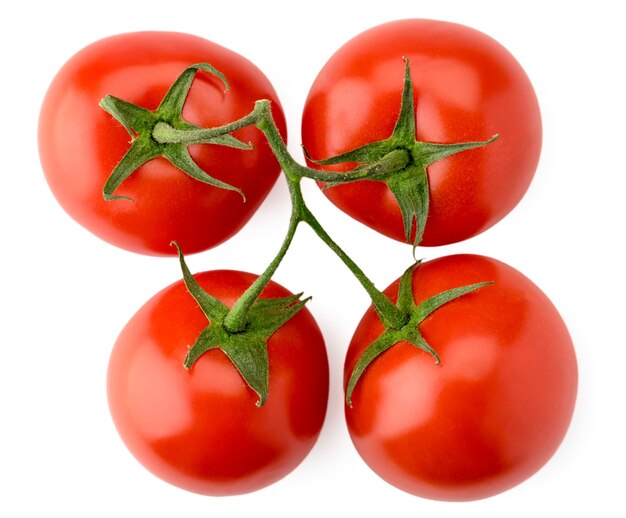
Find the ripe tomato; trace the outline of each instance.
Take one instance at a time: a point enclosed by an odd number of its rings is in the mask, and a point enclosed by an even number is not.
[[[405,342],[398,343],[375,359],[364,372],[352,394],[352,408],[346,407],[347,424],[354,444],[364,460],[379,476],[400,489],[422,497],[445,500],[473,500],[497,494],[525,480],[545,464],[561,443],[571,420],[577,391],[577,364],[570,336],[559,314],[545,294],[523,275],[505,264],[483,256],[455,255],[433,260],[420,265],[413,274],[413,291],[416,304],[449,288],[490,280],[495,282],[442,306],[419,325],[423,337],[439,354],[441,363],[438,367],[430,355]],[[346,362],[346,382],[361,352],[384,330],[371,308],[359,324],[348,350]],[[398,280],[385,291],[391,298],[397,298],[398,284]]]
[[[108,399],[113,420],[123,440],[131,452],[146,468],[165,481],[190,491],[211,495],[230,495],[254,491],[281,479],[301,462],[313,446],[320,432],[325,415],[328,393],[328,363],[322,335],[309,311],[304,307],[268,340],[269,368],[269,397],[262,407],[257,407],[258,396],[245,382],[235,367],[221,350],[213,349],[203,354],[188,371],[182,366],[187,352],[207,323],[207,319],[181,280],[157,294],[138,311],[122,331],[112,352],[108,373]],[[257,276],[235,271],[211,271],[195,276],[201,287],[230,307]],[[282,297],[290,295],[289,291],[271,281],[261,297]]]
[[[411,19],[383,24],[358,35],[338,50],[329,60],[314,81],[305,104],[302,123],[302,138],[305,149],[313,159],[320,160],[342,154],[366,144],[386,139],[391,135],[400,111],[405,56],[409,60],[413,85],[417,140],[446,144],[470,141],[484,141],[497,134],[500,138],[489,145],[450,156],[429,166],[430,204],[422,245],[443,245],[467,239],[487,229],[509,213],[524,195],[534,174],[539,158],[542,136],[540,112],[534,90],[525,73],[513,56],[497,42],[480,32],[461,25],[431,20]],[[406,241],[400,208],[391,191],[383,182],[363,181],[333,187],[323,191],[332,202],[352,217],[389,237]],[[356,164],[324,166],[327,170],[346,171]]]
[[[114,193],[134,200],[105,201],[101,192],[110,173],[129,148],[129,133],[97,104],[106,95],[112,95],[150,110],[155,110],[170,87],[186,67],[201,62],[208,62],[225,75],[230,85],[228,92],[219,78],[203,72],[197,74],[183,109],[185,121],[204,127],[213,127],[234,121],[252,111],[256,99],[266,98],[272,101],[273,113],[282,135],[286,135],[284,116],[273,87],[260,70],[242,56],[206,40],[186,34],[162,32],[139,32],[113,36],[96,42],[77,53],[61,68],[50,86],[42,106],[39,127],[39,145],[41,161],[48,182],[56,198],[69,215],[97,236],[124,249],[152,255],[175,255],[170,243],[175,239],[189,253],[201,251],[217,245],[235,234],[254,213],[277,179],[280,169],[262,134],[254,128],[241,129],[234,135],[244,142],[251,142],[255,150],[246,151],[208,144],[191,146],[189,150],[196,163],[210,175],[242,190],[246,198],[245,202],[240,194],[204,184],[187,176],[163,158],[152,159],[134,172]]]

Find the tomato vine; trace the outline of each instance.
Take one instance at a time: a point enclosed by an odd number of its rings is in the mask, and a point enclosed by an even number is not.
[[[163,155],[185,173],[200,181],[222,188],[236,190],[233,186],[222,184],[209,176],[193,163],[186,149],[191,144],[215,144],[231,146],[245,150],[251,148],[232,136],[233,132],[252,125],[263,133],[281,167],[287,182],[291,201],[291,213],[287,232],[279,251],[265,270],[228,311],[205,311],[214,326],[219,325],[226,334],[214,334],[213,341],[197,342],[190,351],[193,361],[185,361],[188,369],[203,352],[222,343],[241,339],[241,333],[245,334],[250,345],[234,348],[237,352],[229,355],[250,387],[259,394],[261,405],[266,400],[268,388],[265,381],[261,382],[255,372],[267,373],[266,356],[250,355],[259,326],[265,328],[267,316],[255,327],[251,325],[253,307],[285,256],[300,223],[306,223],[350,270],[370,297],[375,310],[388,332],[385,336],[385,349],[403,340],[409,340],[432,354],[436,354],[414,328],[418,320],[426,317],[423,308],[405,303],[396,305],[380,291],[361,269],[330,236],[307,206],[303,197],[300,182],[305,178],[329,183],[329,189],[338,184],[367,180],[384,181],[389,185],[403,208],[407,240],[410,234],[413,221],[417,219],[418,229],[413,249],[419,244],[428,210],[428,185],[426,171],[428,165],[448,156],[470,149],[491,144],[498,136],[484,142],[469,142],[457,144],[434,144],[415,141],[415,114],[409,61],[405,59],[405,70],[400,113],[393,133],[390,138],[320,162],[326,164],[356,162],[360,164],[348,173],[339,175],[303,166],[291,156],[272,116],[269,100],[258,100],[250,113],[238,120],[214,128],[200,128],[182,121],[182,109],[194,76],[199,71],[217,75],[228,86],[227,79],[208,63],[195,64],[185,69],[166,95],[156,112],[151,112],[107,95],[101,102],[101,106],[118,120],[135,138],[128,152],[113,171],[105,186],[104,195],[109,201],[119,198],[112,195],[112,188],[116,187],[146,160]],[[487,281],[441,294],[439,306],[486,285]],[[346,397],[349,405],[352,390],[361,373],[382,350],[365,358],[355,369]],[[302,304],[297,298],[281,309],[291,316]],[[192,278],[185,274],[186,284],[192,286]],[[240,368],[243,364],[254,365],[250,370]],[[184,271],[182,252],[179,248]]]
[[[288,253],[298,229],[305,224],[342,261],[372,301],[347,348],[344,376],[346,423],[356,449],[370,467],[389,483],[416,495],[451,500],[484,498],[513,486],[541,467],[558,446],[571,419],[577,387],[576,357],[566,328],[548,298],[517,270],[488,257],[464,255],[450,256],[422,263],[415,258],[416,247],[452,243],[478,234],[499,220],[518,202],[533,176],[541,146],[541,121],[534,91],[520,66],[501,46],[481,33],[459,25],[427,20],[402,20],[373,28],[344,45],[325,65],[312,86],[301,118],[305,166],[287,150],[285,117],[271,84],[250,61],[210,42],[180,33],[132,33],[98,41],[64,66],[48,91],[40,120],[40,156],[52,190],[68,212],[91,231],[118,246],[143,253],[178,256],[183,279],[156,294],[129,320],[112,351],[107,379],[110,412],[121,436],[135,456],[158,476],[188,490],[214,495],[250,492],[282,478],[304,458],[320,433],[328,399],[328,361],[323,335],[305,306],[309,299],[275,284],[272,278]],[[184,255],[205,250],[231,237],[255,211],[282,169],[291,205],[287,230],[277,251],[260,275],[224,270],[191,274]],[[316,181],[330,200],[345,212],[382,233],[412,246],[412,263],[398,280],[382,291],[330,235],[308,206],[301,190],[304,179]],[[80,140],[89,145],[68,155]],[[99,67],[105,59],[109,67],[100,78]],[[146,69],[146,81],[133,75]],[[127,49],[140,45],[138,56]]]

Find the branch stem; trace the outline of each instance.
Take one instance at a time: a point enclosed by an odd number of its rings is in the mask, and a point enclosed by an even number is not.
[[[260,100],[256,102],[254,110],[247,116],[224,127],[202,130],[204,137],[212,138],[238,129],[252,123],[264,134],[284,173],[288,184],[292,206],[290,220],[286,236],[277,254],[260,277],[250,287],[234,305],[225,319],[225,327],[231,334],[245,330],[250,309],[275,272],[285,256],[300,222],[308,224],[322,241],[334,252],[353,274],[371,298],[374,308],[386,327],[396,329],[401,327],[408,321],[408,315],[403,312],[385,295],[379,290],[359,267],[329,235],[306,205],[303,197],[300,183],[303,177],[335,182],[350,175],[323,174],[319,171],[308,168],[297,163],[288,151],[285,143],[272,117],[269,101]],[[389,168],[405,167],[408,157],[399,149],[400,153],[393,154],[389,162],[382,165],[377,163],[368,171],[357,169],[353,179],[361,179],[373,171],[377,175],[389,172]]]

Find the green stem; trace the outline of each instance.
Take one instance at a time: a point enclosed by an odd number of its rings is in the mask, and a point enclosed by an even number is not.
[[[390,153],[380,161],[345,174],[328,173],[302,166],[291,156],[271,114],[271,103],[265,99],[256,102],[252,112],[238,120],[222,126],[208,129],[178,129],[166,122],[160,121],[153,127],[152,138],[162,145],[181,143],[186,145],[208,143],[213,139],[252,125],[256,126],[264,135],[285,174],[288,183],[292,205],[290,220],[286,236],[277,254],[266,269],[236,302],[225,317],[224,326],[229,333],[236,334],[246,329],[251,308],[269,282],[285,256],[292,242],[299,223],[306,222],[326,245],[338,256],[354,275],[369,295],[376,311],[386,327],[396,329],[401,327],[406,323],[408,316],[394,305],[391,300],[378,290],[366,275],[346,253],[331,238],[305,204],[302,194],[300,183],[304,177],[334,184],[364,179],[369,177],[387,174],[405,167],[410,159],[407,151],[400,149]]]
[[[386,154],[384,157],[377,161],[357,167],[348,173],[340,175],[336,175],[335,180],[329,183],[335,184],[338,183],[345,183],[340,180],[338,181],[337,177],[349,176],[349,181],[355,181],[365,179],[379,179],[389,174],[403,169],[410,164],[411,157],[410,152],[405,149],[395,149]]]
[[[178,129],[163,121],[158,122],[152,130],[152,136],[159,144],[167,144],[180,143],[188,145],[195,144],[211,143],[211,140],[224,135],[251,125],[255,124],[258,115],[255,107],[253,111],[244,117],[226,125],[213,128],[183,129]]]
[[[271,114],[271,105],[269,101],[261,100],[256,103],[254,112],[258,111],[259,118],[256,123],[257,128],[263,132],[273,152],[286,175],[294,180],[303,178],[307,178],[332,184],[346,183],[384,175],[404,168],[410,161],[409,151],[401,149],[393,151],[379,161],[353,170],[344,174],[330,173],[306,167],[298,163],[290,154],[280,134]]]
[[[358,266],[328,234],[307,207],[304,207],[305,213],[304,220],[314,231],[323,242],[337,255],[353,274],[371,298],[373,306],[386,328],[397,329],[401,328],[408,320],[408,316],[392,303],[390,299],[374,286],[372,282]]]
[[[287,235],[277,255],[266,270],[235,304],[226,318],[225,325],[230,332],[237,332],[245,329],[247,316],[251,306],[269,281],[287,252],[299,223],[305,221],[325,244],[337,255],[353,274],[371,298],[374,307],[381,320],[387,328],[400,328],[406,323],[408,316],[393,304],[391,300],[375,287],[371,281],[358,266],[328,234],[306,205],[302,193],[300,183],[303,176],[308,176],[309,169],[297,163],[290,154],[271,115],[269,101],[258,101],[248,120],[254,118],[256,127],[263,132],[285,174],[288,183],[292,205],[292,211]],[[392,158],[395,163],[405,161],[401,154],[397,154]],[[331,174],[334,178],[339,175]]]
[[[283,139],[275,123],[271,113],[271,105],[269,101],[265,100],[261,100],[256,102],[255,109],[259,113],[259,117],[256,123],[256,127],[264,134],[271,148],[288,180],[294,181],[298,178],[307,177],[312,170],[300,164],[291,156]]]
[[[289,183],[292,203],[295,209],[297,206],[300,220],[306,222],[320,238],[346,265],[361,284],[372,300],[374,307],[385,325],[394,328],[401,327],[406,321],[407,317],[393,304],[389,298],[379,291],[365,274],[358,266],[329,235],[308,208],[303,198],[300,183],[302,176],[310,177],[301,173],[311,171],[297,163],[289,153],[278,131],[270,111],[270,106],[267,101],[263,108],[263,116],[256,125],[265,135],[272,149],[277,157]],[[394,155],[394,162],[400,155]],[[342,175],[332,174],[335,178]]]
[[[289,249],[298,225],[301,220],[299,208],[294,204],[292,207],[288,230],[283,242],[277,254],[265,270],[235,303],[227,315],[224,321],[225,328],[231,333],[237,333],[245,330],[248,322],[248,315],[252,306],[271,279]]]
[[[222,126],[212,128],[184,129],[178,129],[163,121],[157,123],[152,130],[152,136],[159,144],[172,144],[177,143],[187,145],[209,143],[216,138],[233,132],[248,126],[254,125],[264,133],[279,163],[284,171],[298,177],[304,177],[332,184],[346,183],[383,175],[396,171],[405,167],[410,159],[408,151],[400,149],[392,152],[377,162],[357,168],[350,172],[343,174],[331,173],[306,167],[298,163],[290,154],[273,120],[271,113],[271,103],[267,100],[260,100],[255,103],[254,110],[242,118]]]

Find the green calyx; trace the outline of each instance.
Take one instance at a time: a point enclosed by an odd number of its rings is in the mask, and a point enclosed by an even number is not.
[[[235,366],[247,384],[258,396],[257,406],[261,406],[267,401],[269,386],[269,367],[267,345],[269,338],[304,306],[309,299],[301,299],[301,294],[280,298],[256,299],[247,312],[247,320],[245,329],[235,332],[230,331],[225,322],[231,310],[227,306],[204,290],[189,271],[179,246],[174,243],[178,251],[184,281],[188,291],[200,307],[209,322],[190,348],[184,361],[184,367],[189,370],[199,358],[206,352],[213,349],[221,349]]]
[[[187,67],[170,88],[156,110],[151,111],[108,94],[100,102],[100,106],[111,115],[128,131],[132,139],[131,146],[111,173],[103,188],[103,195],[106,200],[127,199],[131,198],[114,194],[115,190],[135,171],[146,162],[158,157],[164,157],[184,173],[201,182],[217,187],[238,192],[243,198],[243,193],[237,188],[210,176],[195,163],[188,151],[188,146],[194,143],[193,135],[202,129],[182,119],[182,110],[196,73],[200,70],[216,76],[222,81],[227,91],[228,85],[225,77],[217,70],[204,62]],[[200,141],[204,143],[226,146],[246,150],[251,149],[250,145],[242,142],[228,133]]]
[[[401,278],[396,306],[403,314],[407,315],[406,321],[402,326],[397,328],[385,326],[385,331],[373,342],[367,347],[358,360],[352,372],[346,388],[346,404],[352,408],[352,393],[363,373],[374,360],[388,349],[400,342],[407,342],[431,355],[438,365],[441,361],[436,351],[424,339],[419,329],[419,325],[430,315],[442,306],[492,283],[493,282],[482,282],[447,290],[429,298],[417,305],[414,300],[413,293],[413,272],[420,263],[416,263],[406,270]]]
[[[354,176],[359,170],[367,170],[362,179],[382,181],[389,187],[399,204],[402,214],[405,238],[407,242],[412,243],[414,251],[421,241],[428,215],[430,197],[427,170],[428,166],[442,159],[467,150],[487,145],[498,139],[497,135],[486,141],[445,144],[416,141],[416,121],[409,61],[405,57],[405,72],[400,113],[391,136],[387,139],[371,143],[339,155],[321,160],[311,160],[318,165],[333,165],[345,163],[358,163],[358,167],[349,173]],[[338,180],[327,183],[326,187],[332,187],[344,181]],[[415,221],[415,237],[411,238]],[[388,167],[390,163],[397,164],[392,168]],[[373,169],[371,165],[376,165],[380,170]]]

